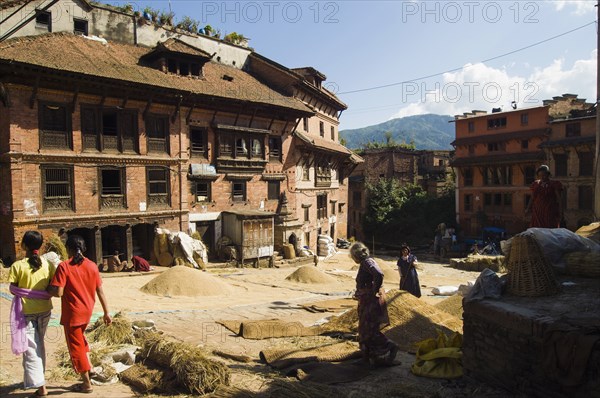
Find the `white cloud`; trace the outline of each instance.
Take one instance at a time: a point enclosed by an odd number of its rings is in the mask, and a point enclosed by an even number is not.
[[[532,68],[531,73],[527,76],[512,75],[506,68],[494,68],[481,63],[465,65],[465,68],[457,72],[444,74],[441,82],[415,82],[401,86],[402,102],[408,103],[391,116],[390,119],[419,114],[431,113],[456,115],[476,109],[489,111],[498,107],[508,110],[512,101],[516,101],[519,108],[541,105],[543,100],[567,93],[578,94],[580,98],[586,98],[590,102],[594,102],[596,82],[596,50],[594,50],[588,59],[577,60],[570,67],[566,65],[564,59],[556,59],[549,66]]]
[[[595,7],[596,1],[590,0],[550,0],[553,5],[557,11],[570,10],[571,14],[578,15],[583,15],[587,14],[591,12],[595,12]]]

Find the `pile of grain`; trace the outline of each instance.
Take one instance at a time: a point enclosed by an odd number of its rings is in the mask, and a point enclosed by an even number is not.
[[[382,271],[384,275],[384,282],[391,283],[399,283],[400,279],[400,275],[398,270],[396,266],[392,266],[387,264],[382,261],[376,261],[378,265]],[[358,271],[359,267],[358,263],[351,268],[352,271]]]
[[[310,266],[306,265],[299,268],[290,275],[286,277],[286,280],[294,282],[310,284],[323,284],[336,282],[336,279],[326,274],[314,266]]]
[[[436,304],[433,306],[445,312],[458,318],[462,319],[463,311],[463,307],[462,302],[464,297],[459,294],[456,294]]]
[[[462,322],[459,318],[428,304],[405,291],[391,290],[386,295],[390,325],[382,331],[404,351],[415,352],[415,344],[425,339],[436,337],[438,329],[446,333],[457,331],[462,333]],[[358,328],[358,315],[356,309],[352,309],[322,325],[322,329],[327,332],[356,332]]]
[[[187,296],[191,297],[204,296],[214,296],[223,295],[231,292],[231,286],[218,278],[206,272],[184,266],[176,266],[164,272],[153,279],[141,288],[143,292],[159,296]]]

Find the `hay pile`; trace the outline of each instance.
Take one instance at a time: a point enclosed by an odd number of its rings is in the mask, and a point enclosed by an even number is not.
[[[63,261],[68,259],[68,255],[67,250],[64,244],[58,235],[52,233],[48,238],[44,247],[43,252],[46,253],[51,251],[57,253]]]
[[[190,297],[223,295],[231,292],[231,286],[218,278],[206,272],[184,266],[175,266],[164,272],[150,281],[140,288],[143,292],[158,296],[186,296]]]
[[[0,261],[0,283],[3,283],[8,282],[10,271],[10,267],[6,268]]]
[[[481,272],[483,269],[488,268],[495,272],[499,272],[506,273],[505,260],[505,256],[494,256],[473,254],[463,258],[454,258],[450,259],[450,263],[451,267],[467,271],[474,271]]]
[[[145,394],[152,392],[173,394],[178,388],[175,374],[169,369],[160,369],[149,367],[141,363],[137,363],[120,374],[121,380],[138,391]]]
[[[438,329],[445,333],[462,332],[462,322],[459,318],[426,303],[407,292],[398,290],[391,290],[386,295],[390,325],[382,331],[403,350],[410,352],[415,352],[417,342],[436,336]],[[355,333],[358,329],[358,313],[356,309],[352,309],[322,325],[322,329],[327,332]]]
[[[148,360],[164,368],[169,369],[175,374],[175,378],[178,384],[187,391],[193,394],[203,395],[214,391],[220,386],[225,385],[229,385],[230,379],[230,372],[228,367],[222,363],[208,358],[206,353],[200,349],[190,344],[166,340],[164,337],[158,334],[154,334],[146,337],[141,348],[140,353],[141,358]]]
[[[336,282],[336,279],[326,274],[314,266],[310,266],[306,265],[299,268],[290,275],[286,277],[286,280],[294,282],[310,284],[321,284],[332,283]]]
[[[463,312],[463,303],[462,305],[463,298],[460,294],[456,294],[440,302],[435,304],[434,307],[458,318],[462,320]]]
[[[131,321],[124,316],[120,311],[112,319],[112,323],[109,325],[105,325],[101,317],[98,319],[91,328],[87,337],[90,342],[96,342],[105,344],[108,346],[112,346],[130,344],[136,344]]]

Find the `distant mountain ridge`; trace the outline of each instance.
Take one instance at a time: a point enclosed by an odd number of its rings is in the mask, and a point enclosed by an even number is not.
[[[397,143],[408,143],[413,142],[417,149],[424,149],[449,150],[453,149],[450,143],[455,139],[455,124],[448,122],[454,119],[453,116],[432,114],[423,114],[394,119],[375,125],[354,129],[340,130],[340,137],[344,139],[347,147],[353,149],[359,149],[369,142],[375,142],[386,143],[385,133],[390,130],[393,140]]]

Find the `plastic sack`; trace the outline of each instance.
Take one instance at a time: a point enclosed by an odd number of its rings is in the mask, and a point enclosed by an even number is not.
[[[480,274],[472,287],[465,297],[465,301],[467,302],[475,300],[480,300],[486,298],[490,298],[499,299],[501,296],[502,288],[502,284],[500,279],[495,272],[486,267]]]
[[[566,265],[563,259],[563,255],[573,252],[579,251],[600,253],[600,245],[592,240],[581,236],[567,229],[563,228],[550,229],[544,228],[530,228],[516,236],[533,236],[539,245],[547,260],[555,267],[564,269]],[[501,243],[503,253],[510,253],[510,247],[512,239]]]
[[[439,286],[432,289],[432,293],[435,295],[447,296],[451,296],[457,293],[458,291],[458,287],[454,286]]]
[[[411,367],[411,372],[418,376],[448,379],[461,377],[463,374],[461,345],[462,347],[462,335],[459,333],[454,333],[449,337],[438,330],[438,337],[435,339],[428,339],[417,343],[418,348],[417,350],[415,363]]]

